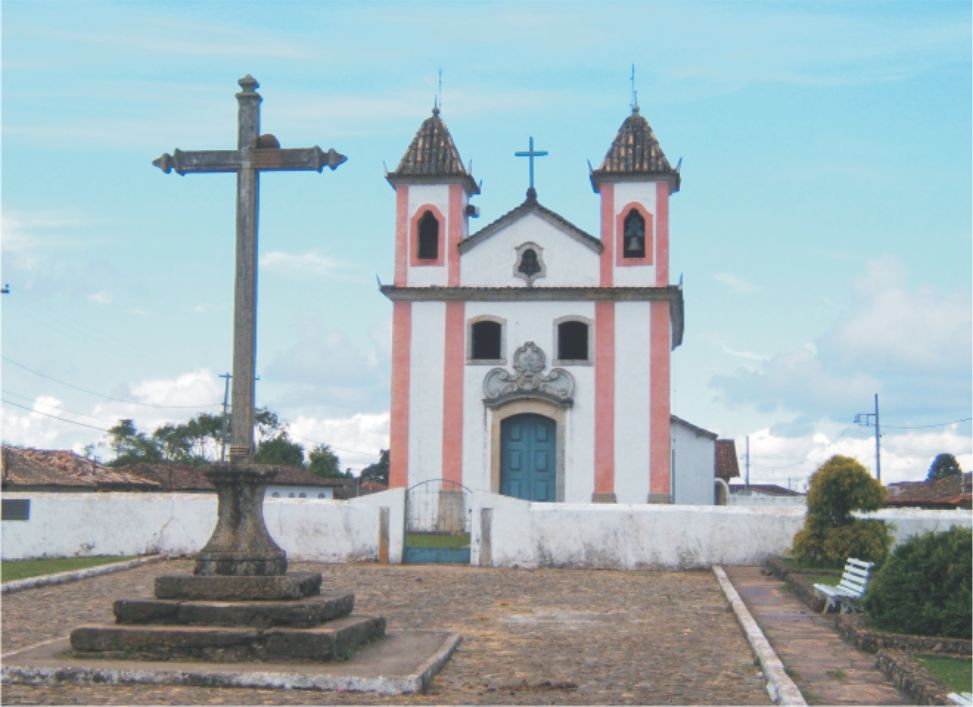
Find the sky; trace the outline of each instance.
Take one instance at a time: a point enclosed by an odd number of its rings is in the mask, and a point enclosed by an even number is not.
[[[221,409],[231,358],[236,185],[232,174],[165,175],[150,163],[164,151],[236,148],[236,81],[249,72],[260,82],[263,128],[287,147],[332,147],[350,158],[337,171],[274,173],[261,176],[257,404],[274,409],[305,448],[327,442],[354,471],[374,461],[388,444],[391,308],[376,283],[392,281],[395,195],[386,181],[439,95],[443,118],[482,191],[473,232],[523,202],[527,161],[513,157],[531,138],[550,155],[535,162],[538,200],[587,232],[598,234],[599,202],[588,181],[588,160],[597,168],[633,102],[632,65],[638,103],[672,164],[682,158],[682,187],[670,203],[671,274],[684,288],[687,330],[672,359],[672,413],[736,442],[743,471],[748,437],[751,481],[799,488],[831,454],[851,455],[875,472],[874,428],[853,422],[879,399],[882,481],[922,480],[936,454],[947,451],[973,469],[971,310],[971,9],[967,0],[835,2],[539,2],[408,2],[4,0],[2,7],[2,269],[2,437],[5,444],[84,450],[108,461],[107,428],[126,417],[144,431]]]

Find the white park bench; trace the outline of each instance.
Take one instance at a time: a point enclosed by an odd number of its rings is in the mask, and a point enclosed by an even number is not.
[[[973,693],[969,692],[965,692],[957,693],[953,692],[948,694],[947,697],[952,704],[966,706],[973,705]]]
[[[874,563],[864,561],[854,558],[848,558],[838,585],[815,583],[813,588],[827,597],[822,613],[827,613],[831,607],[839,608],[844,612],[849,607],[853,607],[863,598]]]

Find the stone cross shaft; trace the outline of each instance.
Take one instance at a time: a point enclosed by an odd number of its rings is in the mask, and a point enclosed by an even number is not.
[[[230,452],[231,461],[243,462],[252,456],[254,446],[257,261],[257,238],[259,175],[260,171],[322,171],[324,166],[335,169],[347,159],[332,149],[325,152],[318,147],[291,149],[281,149],[274,135],[260,135],[260,105],[262,98],[256,91],[259,83],[249,74],[238,81],[242,90],[236,96],[239,106],[238,146],[236,150],[175,151],[172,155],[165,153],[152,163],[168,174],[173,170],[180,175],[200,172],[237,173],[236,258],[232,399],[232,422]]]

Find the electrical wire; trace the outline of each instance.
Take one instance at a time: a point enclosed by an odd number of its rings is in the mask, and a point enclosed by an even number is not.
[[[897,429],[901,430],[922,429],[932,429],[971,421],[973,418],[968,417],[947,422],[924,425],[906,426],[901,426],[885,424],[881,425],[883,429]]]
[[[67,423],[103,432],[109,432],[108,429],[95,426],[79,422],[40,411],[5,399],[0,399],[3,404],[8,405],[26,410],[32,413],[37,414]]]
[[[4,355],[1,359],[39,377],[46,379],[84,393],[112,401],[156,409],[194,409],[220,407],[223,402],[218,402],[209,404],[177,406],[146,403],[107,395],[86,389],[58,379],[44,373],[35,370],[27,366]]]

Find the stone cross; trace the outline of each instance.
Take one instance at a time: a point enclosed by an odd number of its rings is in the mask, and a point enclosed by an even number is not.
[[[232,400],[231,461],[244,462],[252,455],[254,448],[257,250],[257,235],[259,176],[260,171],[322,171],[325,165],[335,170],[347,158],[331,148],[326,153],[318,147],[291,149],[282,149],[274,135],[259,135],[261,97],[257,92],[258,82],[249,74],[238,81],[242,91],[236,94],[239,106],[238,149],[234,150],[176,151],[164,154],[152,163],[168,174],[173,170],[180,175],[199,172],[237,173],[236,258]]]

